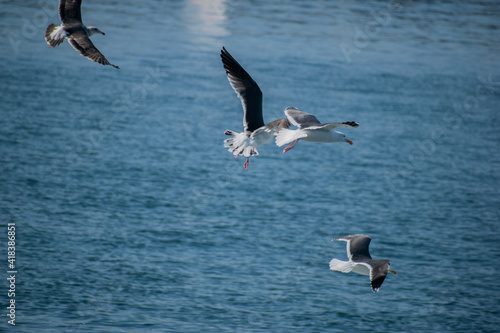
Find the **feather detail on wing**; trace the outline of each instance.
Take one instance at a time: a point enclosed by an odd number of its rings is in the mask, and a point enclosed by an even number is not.
[[[244,112],[243,123],[245,131],[249,131],[251,132],[265,125],[262,113],[262,93],[258,85],[242,67],[229,53],[225,48],[223,48],[220,55],[229,81],[233,89],[237,94],[241,101]]]
[[[82,30],[82,32],[73,33],[68,41],[72,47],[76,50],[83,56],[95,62],[99,63],[103,65],[110,65],[115,68],[119,69],[119,67],[112,64],[108,61],[105,57],[94,45],[86,34]]]
[[[315,116],[311,114],[304,112],[301,111],[296,108],[292,107],[287,107],[284,112],[286,115],[289,121],[294,125],[300,128],[301,128],[312,126],[319,125],[321,124]]]
[[[81,13],[81,0],[60,0],[59,7],[59,15],[62,22],[66,24],[78,22],[80,23],[82,22]]]

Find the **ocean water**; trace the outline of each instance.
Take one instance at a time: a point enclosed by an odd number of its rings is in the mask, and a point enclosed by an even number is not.
[[[0,89],[1,93],[0,142],[1,253],[0,332],[496,332],[500,324],[500,232],[500,62],[500,4],[496,1],[280,1],[202,0],[82,2],[84,24],[97,26],[107,34],[92,36],[95,46],[120,70],[96,64],[78,55],[66,42],[52,50],[44,42],[45,26],[58,21],[56,0],[18,2],[0,1]],[[260,155],[251,158],[248,171],[222,147],[225,129],[242,130],[242,109],[228,82],[218,54],[224,45],[258,83],[264,94],[264,117],[267,122],[282,116],[287,105],[315,114],[322,122],[359,121],[359,129],[342,129],[355,145],[300,142],[286,154],[272,143],[259,148]],[[329,271],[330,258],[346,259],[345,244],[330,239],[356,232],[372,236],[371,256],[390,259],[396,274],[388,276],[378,294],[371,293],[368,277]],[[15,297],[8,297],[7,223],[16,223]],[[15,327],[8,323],[10,299],[15,299]]]

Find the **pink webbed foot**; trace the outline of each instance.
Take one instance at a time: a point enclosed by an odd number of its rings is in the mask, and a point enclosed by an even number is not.
[[[285,153],[294,147],[295,145],[298,141],[298,140],[299,139],[295,140],[283,150],[283,153]]]
[[[249,158],[248,156],[245,163],[244,162],[244,167],[246,171],[248,170]]]

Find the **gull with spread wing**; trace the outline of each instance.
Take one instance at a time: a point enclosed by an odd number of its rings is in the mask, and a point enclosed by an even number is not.
[[[51,47],[57,46],[63,42],[66,37],[71,46],[83,56],[95,62],[105,65],[110,65],[118,69],[120,67],[111,64],[99,50],[94,45],[89,38],[91,36],[97,33],[104,35],[106,34],[95,27],[83,25],[81,15],[81,0],[59,0],[59,14],[62,24],[58,26],[52,23],[48,26],[45,33],[45,37],[47,44]]]
[[[237,94],[241,101],[244,113],[243,118],[244,131],[239,133],[226,129],[225,134],[232,137],[224,141],[224,145],[236,158],[240,155],[246,156],[245,169],[248,170],[249,157],[253,155],[258,155],[257,147],[268,143],[274,140],[274,135],[281,130],[290,126],[289,121],[285,118],[278,119],[267,124],[264,124],[262,106],[263,95],[258,85],[236,60],[231,56],[227,50],[223,47],[220,54],[224,68],[231,86]]]
[[[332,130],[339,127],[345,127],[354,128],[359,126],[359,123],[353,121],[338,123],[320,123],[314,115],[303,112],[293,107],[287,107],[284,112],[291,124],[295,125],[298,129],[294,130],[286,128],[276,134],[276,143],[279,147],[291,142],[283,151],[283,154],[294,147],[296,143],[300,140],[312,142],[346,142],[352,145],[352,141],[346,138],[344,133]]]
[[[346,241],[348,261],[342,261],[334,258],[330,262],[329,266],[332,271],[339,271],[345,273],[354,272],[363,275],[369,275],[373,292],[377,292],[385,279],[388,272],[396,274],[395,270],[390,270],[390,261],[386,259],[379,259],[375,260],[370,256],[369,249],[371,238],[368,236],[360,234],[356,234],[333,239],[332,241]]]

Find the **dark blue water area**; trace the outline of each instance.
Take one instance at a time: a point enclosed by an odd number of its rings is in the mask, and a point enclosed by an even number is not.
[[[43,34],[48,23],[58,22],[56,1],[0,2],[0,89],[1,93],[0,142],[1,253],[0,332],[396,332],[496,332],[500,323],[500,232],[500,68],[500,5],[495,1],[448,2],[442,1],[174,1],[115,1],[103,3],[89,0],[82,4],[84,24],[97,26],[107,34],[92,36],[95,46],[120,70],[96,64],[78,55],[66,41],[55,49],[47,48]],[[300,142],[286,154],[273,143],[258,148],[260,155],[250,158],[249,171],[223,147],[225,129],[242,131],[242,106],[227,80],[218,54],[224,45],[258,83],[264,94],[264,117],[267,122],[281,117],[287,105],[315,114],[322,122],[358,121],[359,129],[341,129],[355,145]],[[372,293],[368,277],[329,271],[331,258],[346,259],[345,244],[330,239],[354,233],[370,234],[372,257],[391,259],[391,267],[399,274],[388,276],[378,294]],[[8,325],[7,223],[16,224],[16,326]]]

